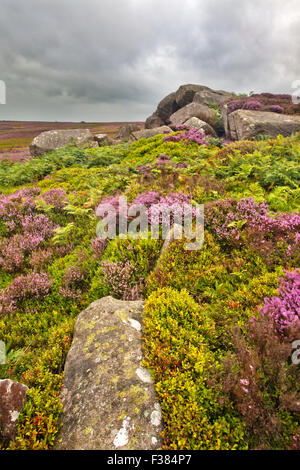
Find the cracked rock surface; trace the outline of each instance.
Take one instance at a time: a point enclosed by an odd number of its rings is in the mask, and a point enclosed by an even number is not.
[[[61,396],[63,405],[62,426],[55,449],[80,450],[144,450],[159,449],[162,445],[160,435],[162,428],[161,410],[155,395],[155,388],[149,372],[142,365],[142,323],[143,301],[120,301],[108,296],[93,303],[79,315],[75,325],[73,342],[66,360],[64,382]]]

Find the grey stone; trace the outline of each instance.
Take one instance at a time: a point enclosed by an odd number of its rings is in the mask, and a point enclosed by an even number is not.
[[[73,129],[71,130],[53,130],[44,132],[34,138],[30,147],[30,152],[33,157],[38,157],[43,155],[49,151],[54,150],[61,147],[64,147],[73,143],[78,145],[83,144],[89,142],[93,140],[93,136],[89,130],[90,129]]]
[[[176,99],[177,105],[181,108],[192,102],[196,93],[203,90],[210,90],[209,88],[201,85],[193,84],[186,84],[181,86],[180,86],[175,95]]]
[[[161,126],[170,122],[169,119],[172,114],[179,109],[179,107],[176,102],[176,93],[171,93],[160,101],[155,112],[150,116],[146,119],[145,126],[146,129],[150,129]]]
[[[227,134],[232,140],[251,139],[256,137],[259,135],[265,135],[276,136],[280,134],[286,137],[296,132],[300,131],[300,116],[292,115],[279,114],[271,112],[243,110],[238,110],[228,114]]]
[[[98,134],[94,136],[94,141],[96,141],[99,147],[105,146],[112,145],[113,141],[107,134]]]
[[[144,138],[150,138],[156,136],[154,135],[163,134],[167,134],[172,132],[171,128],[170,128],[167,126],[163,126],[159,127],[151,129],[145,129],[138,131],[132,133],[131,135],[133,139],[134,140],[138,140]]]
[[[0,437],[4,440],[14,440],[16,436],[17,430],[17,421],[21,412],[22,408],[26,401],[26,394],[28,387],[20,383],[13,381],[9,379],[0,380]]]
[[[69,450],[152,450],[160,448],[162,444],[160,436],[162,429],[161,411],[155,395],[155,388],[149,373],[142,365],[143,354],[142,345],[142,323],[143,301],[121,301],[107,296],[93,303],[78,316],[75,326],[73,341],[65,363],[64,380],[61,397],[63,405],[62,426],[55,448]]]
[[[156,114],[162,119],[164,123],[169,123],[169,119],[171,115],[179,109],[179,107],[176,101],[176,93],[174,92],[175,93],[171,93],[161,100],[158,104]]]
[[[176,112],[170,116],[170,120],[172,124],[176,125],[183,124],[192,117],[196,117],[209,124],[211,127],[216,128],[218,124],[217,116],[216,112],[207,106],[199,103],[190,103]]]
[[[160,118],[156,112],[154,113],[146,119],[145,124],[145,129],[151,129],[163,126],[165,124],[161,117]]]
[[[138,131],[141,130],[141,127],[136,124],[132,124],[131,123],[127,124],[121,125],[115,137],[116,140],[128,140],[132,132]]]
[[[207,123],[195,117],[191,117],[193,118],[188,119],[184,124],[187,129],[197,129],[203,132],[208,135],[212,135],[214,137],[218,136],[217,135],[217,134],[213,128]]]
[[[203,87],[203,89],[195,93],[193,100],[193,102],[199,103],[202,104],[209,106],[210,105],[216,105],[220,106],[227,99],[231,98],[232,94],[228,92],[221,90],[217,91],[210,89],[206,87]]]

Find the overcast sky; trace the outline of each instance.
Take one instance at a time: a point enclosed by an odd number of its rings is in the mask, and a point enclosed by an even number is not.
[[[185,83],[195,83],[235,92],[263,91],[292,93],[291,83],[300,79],[300,0],[0,0],[0,80],[6,81],[7,93],[7,105],[0,105],[0,119],[19,120],[98,121],[120,121],[143,120],[154,111],[159,100]]]

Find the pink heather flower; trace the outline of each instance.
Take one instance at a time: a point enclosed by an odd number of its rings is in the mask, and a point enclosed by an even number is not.
[[[34,297],[38,298],[47,295],[52,286],[52,282],[48,277],[47,273],[43,272],[39,273],[33,271],[28,274],[20,276],[14,279],[12,283],[0,292],[0,317],[6,314],[14,312],[18,307],[18,303],[26,299]]]
[[[279,333],[284,334],[286,330],[292,327],[300,328],[300,274],[298,268],[293,271],[285,271],[285,277],[278,279],[280,284],[278,290],[279,295],[271,298],[265,298],[264,303],[260,310],[263,315],[267,316],[273,320]]]

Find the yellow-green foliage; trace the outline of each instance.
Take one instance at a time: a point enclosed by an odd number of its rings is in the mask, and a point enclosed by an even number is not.
[[[145,329],[145,337],[144,341],[146,358],[146,364],[152,371],[155,379],[157,392],[159,396],[163,412],[164,426],[163,436],[164,440],[164,448],[179,450],[190,449],[194,450],[248,448],[244,439],[244,427],[237,415],[232,409],[224,407],[220,404],[218,392],[210,388],[207,380],[210,370],[215,364],[215,358],[213,352],[209,350],[208,341],[215,333],[214,323],[208,316],[202,315],[199,306],[185,290],[179,291],[169,288],[164,288],[152,293],[147,300],[144,313]]]

